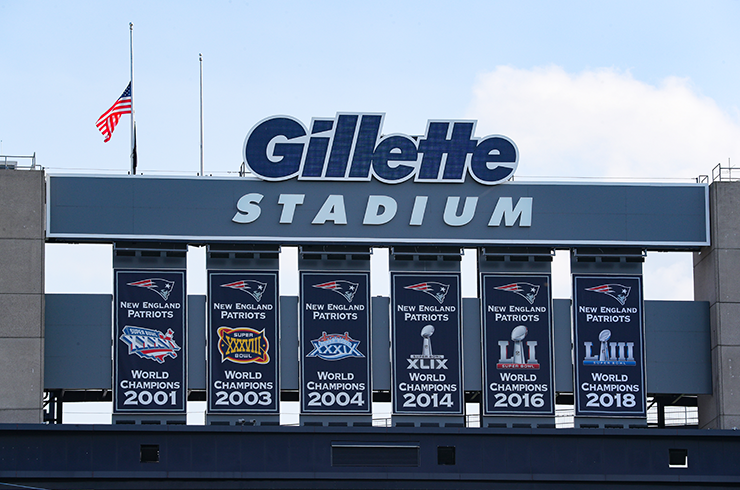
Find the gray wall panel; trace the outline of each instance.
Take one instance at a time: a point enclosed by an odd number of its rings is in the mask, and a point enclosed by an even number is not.
[[[298,358],[299,354],[298,317],[298,296],[280,296],[280,374],[281,382],[280,386],[282,390],[299,390],[299,381],[298,377],[299,369]]]
[[[649,393],[684,394],[712,394],[712,386],[709,317],[709,303],[704,301],[645,301],[645,309],[647,389]]]
[[[389,391],[391,386],[390,355],[390,297],[375,296],[371,298],[371,318],[372,324],[371,328],[372,348],[372,386],[373,390]]]
[[[477,298],[463,298],[463,313],[462,317],[463,325],[463,372],[464,376],[463,385],[465,391],[480,391],[482,384],[482,346],[481,322],[480,313],[480,300]]]
[[[47,294],[45,298],[46,308],[45,374],[44,389],[112,389],[112,294]]]
[[[556,392],[573,392],[572,340],[571,315],[571,299],[553,299],[553,306],[554,340],[555,386]]]
[[[189,295],[187,298],[187,336],[188,349],[187,356],[187,390],[205,390],[206,386],[206,295]]]

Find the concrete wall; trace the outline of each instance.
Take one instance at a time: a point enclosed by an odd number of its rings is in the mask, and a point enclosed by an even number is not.
[[[44,363],[44,280],[45,188],[43,171],[33,171],[0,169],[0,194],[2,201],[0,208],[0,423],[41,423],[43,418],[42,410]]]
[[[694,254],[694,291],[696,300],[708,301],[710,305],[710,320],[713,394],[699,397],[699,424],[701,428],[728,429],[740,427],[740,182],[714,182],[710,187],[711,245]]]

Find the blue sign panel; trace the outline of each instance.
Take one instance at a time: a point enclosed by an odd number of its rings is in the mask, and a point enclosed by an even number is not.
[[[483,321],[484,415],[554,415],[552,316],[552,305],[550,291],[551,275],[517,275],[483,274],[481,278]]]
[[[208,412],[213,413],[278,413],[279,406],[278,348],[279,344],[278,329],[279,306],[278,301],[278,271],[255,272],[209,271],[208,330]]]
[[[300,272],[301,294],[300,298],[301,320],[301,413],[362,414],[371,413],[370,342],[369,272]]]
[[[642,280],[640,275],[573,275],[574,319],[575,387],[576,395],[575,412],[577,416],[623,416],[646,417],[646,406]]]
[[[702,184],[595,184],[507,182],[496,186],[481,185],[472,179],[445,185],[425,179],[391,186],[376,180],[347,182],[288,180],[277,183],[248,178],[160,178],[136,175],[124,177],[49,176],[47,237],[57,240],[149,240],[213,242],[325,243],[398,244],[557,246],[636,246],[653,249],[704,247],[709,244],[708,186]]]
[[[151,413],[186,412],[185,360],[186,356],[185,319],[185,270],[143,270],[137,271],[115,270],[115,320],[114,413],[130,412]]]
[[[464,413],[464,396],[462,384],[460,273],[405,273],[395,272],[391,274],[392,300],[392,326],[393,414],[441,414],[448,415]]]

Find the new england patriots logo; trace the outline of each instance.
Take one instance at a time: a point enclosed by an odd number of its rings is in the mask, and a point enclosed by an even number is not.
[[[533,304],[536,299],[540,286],[529,283],[523,282],[518,283],[512,283],[507,285],[496,287],[493,289],[511,292],[519,295],[527,300],[529,304]]]
[[[268,284],[261,282],[254,280],[242,280],[226,284],[220,286],[225,287],[241,290],[249,294],[259,303],[265,291]]]
[[[173,290],[174,282],[159,278],[153,278],[129,283],[126,285],[146,288],[155,292],[166,301]]]
[[[437,282],[425,282],[413,285],[407,286],[404,288],[422,292],[430,295],[433,297],[441,304],[443,303],[447,294],[449,290],[449,285],[444,284]]]
[[[314,287],[333,291],[343,296],[347,301],[351,303],[358,289],[359,283],[354,283],[344,280],[336,280],[320,284],[312,285]]]
[[[586,288],[586,291],[590,291],[605,294],[615,299],[622,305],[624,305],[630,293],[631,287],[627,287],[623,285],[619,284],[606,284],[590,288]]]

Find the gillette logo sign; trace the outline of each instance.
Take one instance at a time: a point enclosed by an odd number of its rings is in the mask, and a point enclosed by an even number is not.
[[[518,151],[516,145],[505,136],[495,135],[479,138],[473,137],[476,121],[428,120],[425,136],[413,137],[402,134],[381,135],[384,114],[368,113],[340,113],[334,118],[313,118],[309,128],[291,116],[272,116],[258,123],[247,135],[244,145],[244,160],[251,171],[262,180],[279,181],[290,179],[336,181],[369,181],[372,177],[386,184],[397,184],[413,178],[415,182],[440,183],[462,183],[468,174],[480,184],[493,185],[507,181],[513,176],[518,164]]]

